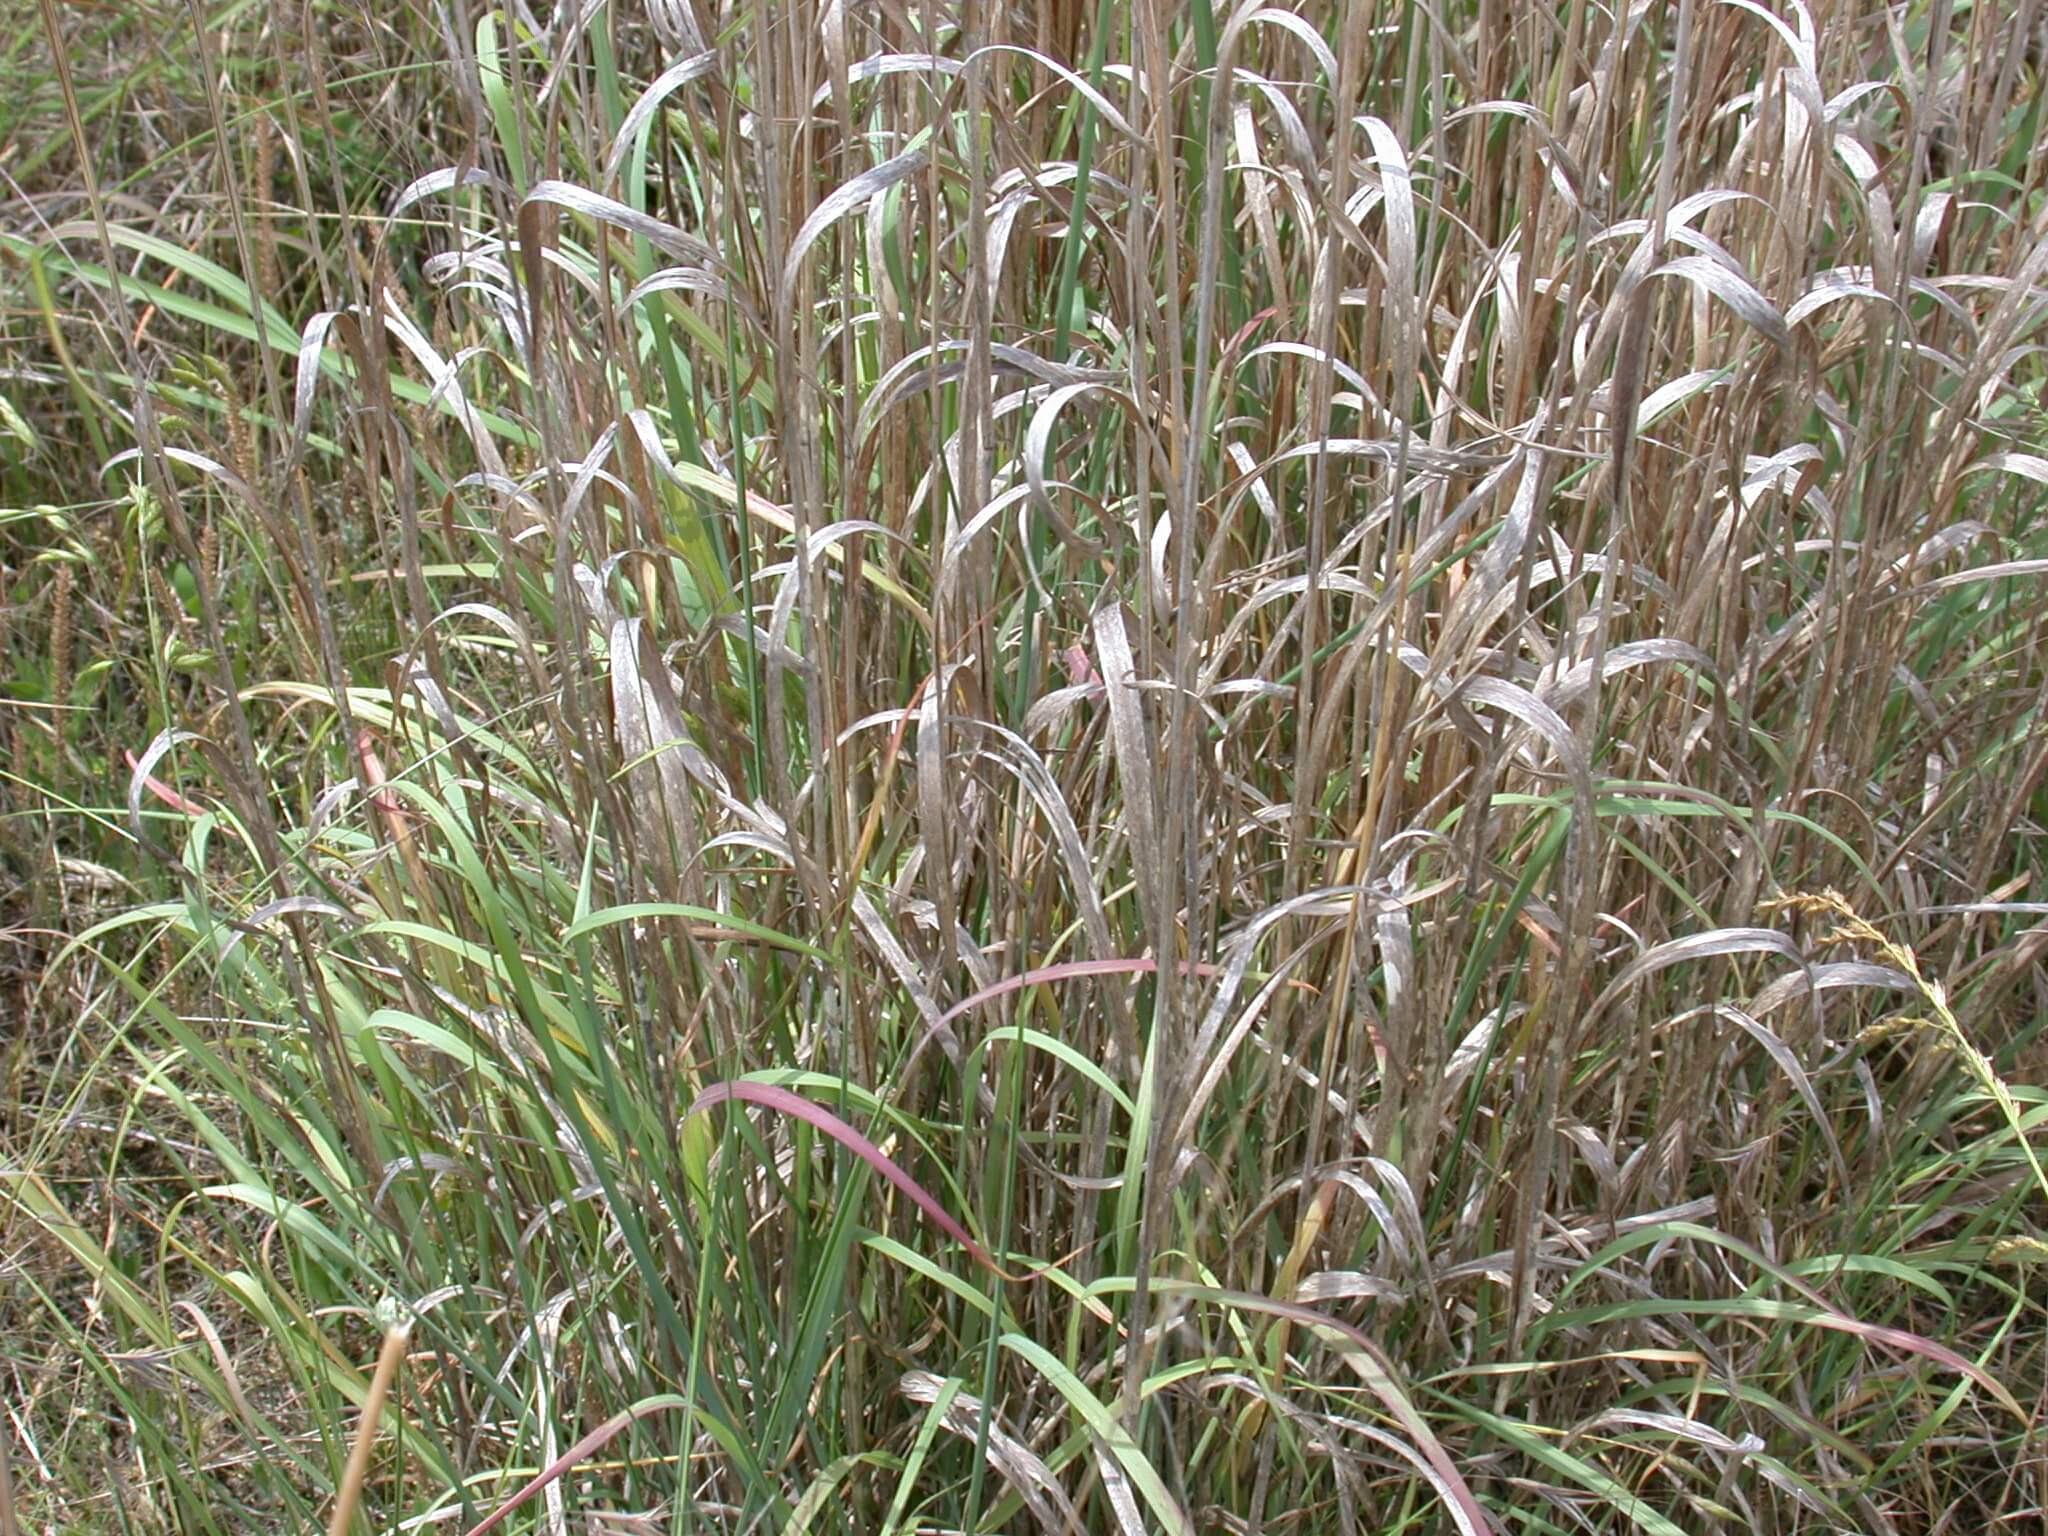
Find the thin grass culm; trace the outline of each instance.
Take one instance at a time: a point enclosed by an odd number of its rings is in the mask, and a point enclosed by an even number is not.
[[[2048,0],[1394,0],[457,3],[35,2],[0,48],[0,1022],[0,1531],[658,1536],[1422,1536],[1963,1536],[2038,1528],[2048,1510],[2048,411]]]
[[[327,1536],[347,1536],[353,1528],[381,1423],[385,1404],[403,1362],[410,1333],[410,1324],[387,1325],[360,1412],[359,1422],[326,1528]]]

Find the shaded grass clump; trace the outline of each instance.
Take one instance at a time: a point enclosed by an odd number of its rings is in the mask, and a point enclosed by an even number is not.
[[[2041,8],[1720,3],[949,7],[712,5],[64,8],[46,0],[0,50],[24,84],[0,110],[3,518],[11,1043],[0,1188],[17,1496],[31,1519],[89,1529],[540,1531],[1981,1531],[2041,1516],[2048,1181],[2043,1175],[2044,368]]]

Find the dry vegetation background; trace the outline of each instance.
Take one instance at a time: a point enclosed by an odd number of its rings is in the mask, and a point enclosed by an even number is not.
[[[1491,0],[1173,7],[1150,0],[674,0],[8,4],[0,37],[1,1008],[0,1531],[1561,1533],[2017,1533],[2045,1519],[2048,806],[2047,249],[2040,0]]]

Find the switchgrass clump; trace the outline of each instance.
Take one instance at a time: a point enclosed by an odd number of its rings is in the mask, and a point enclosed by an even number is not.
[[[0,50],[19,86],[0,110],[8,770],[9,957],[25,1025],[7,1055],[0,1179],[15,1497],[27,1521],[83,1530],[1373,1532],[1979,1531],[2022,1527],[2048,1507],[2043,929],[2048,670],[2041,7],[1676,0],[1264,6],[680,4],[65,8],[45,0]]]

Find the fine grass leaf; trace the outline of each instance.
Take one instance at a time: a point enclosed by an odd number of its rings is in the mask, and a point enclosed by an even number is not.
[[[778,311],[786,314],[792,304],[805,257],[819,238],[831,225],[921,169],[927,162],[928,150],[915,145],[896,156],[861,173],[838,186],[817,203],[798,230],[783,258],[777,290]]]
[[[1194,1527],[1169,1490],[1163,1478],[1113,1414],[1066,1364],[1029,1336],[1009,1332],[1001,1337],[1000,1345],[1018,1356],[1069,1406],[1130,1481],[1163,1529],[1173,1536],[1192,1536]]]
[[[805,1122],[834,1139],[913,1202],[924,1215],[963,1248],[984,1268],[1000,1272],[986,1250],[911,1176],[858,1131],[830,1111],[786,1089],[762,1082],[730,1081],[706,1086],[684,1113],[685,1120],[728,1100],[754,1104]]]

